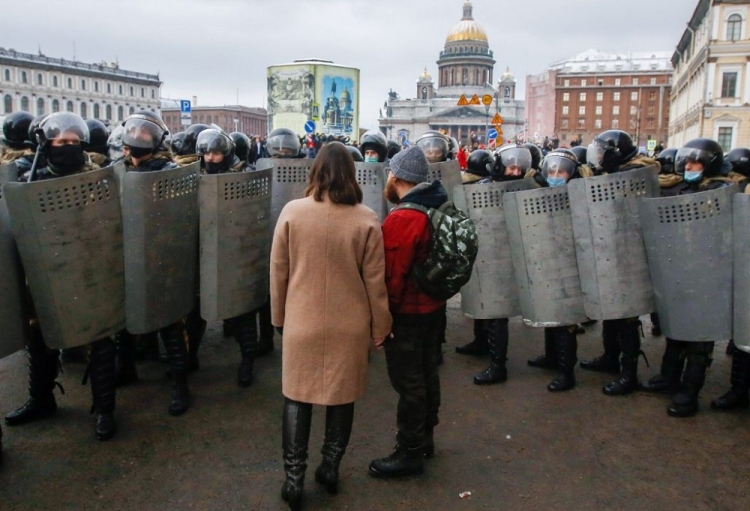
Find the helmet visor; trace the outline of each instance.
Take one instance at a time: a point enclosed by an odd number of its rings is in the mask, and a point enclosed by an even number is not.
[[[675,172],[681,175],[683,174],[688,163],[698,164],[703,168],[694,168],[691,170],[701,170],[705,171],[715,156],[712,152],[696,148],[686,147],[678,149],[675,159]]]
[[[547,155],[542,165],[542,173],[545,179],[554,178],[564,178],[567,182],[574,174],[577,168],[577,161],[573,161],[573,159],[563,155],[551,153]]]
[[[449,148],[449,143],[445,138],[437,137],[429,137],[418,140],[417,144],[423,151],[428,161],[428,162],[435,163],[445,161],[447,157]]]
[[[58,138],[62,138],[68,140],[72,140],[77,138],[80,143],[87,143],[91,140],[88,127],[83,119],[75,114],[67,113],[55,113],[44,119],[40,125],[44,138],[48,141]]]
[[[124,123],[124,131],[122,141],[124,146],[146,149],[157,149],[167,133],[159,126],[155,123],[144,118],[137,118],[132,116]]]
[[[298,155],[301,145],[299,140],[294,134],[280,134],[278,135],[270,136],[267,141],[267,150],[272,157],[281,158],[293,158]]]
[[[198,137],[196,144],[196,154],[203,155],[210,152],[219,153],[226,157],[233,153],[233,144],[230,138],[222,132],[216,129],[208,129],[201,132]]]
[[[586,158],[588,165],[594,169],[600,169],[603,165],[606,148],[600,143],[593,141],[588,147],[587,151]]]
[[[523,172],[527,171],[532,166],[532,157],[530,152],[527,148],[521,147],[510,147],[510,148],[499,150],[498,155],[501,159],[503,166],[508,167],[520,167]]]

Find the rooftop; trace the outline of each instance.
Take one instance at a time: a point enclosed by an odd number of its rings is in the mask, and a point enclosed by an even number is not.
[[[613,53],[608,53],[593,49],[589,49],[573,57],[553,62],[549,69],[556,70],[561,74],[590,73],[590,72],[603,73],[642,72],[657,71],[672,72],[672,66],[671,62],[672,52],[668,51]]]

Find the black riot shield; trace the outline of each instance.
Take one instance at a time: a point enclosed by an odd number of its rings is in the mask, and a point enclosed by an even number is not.
[[[309,170],[314,160],[306,158],[294,159],[275,159],[259,159],[256,165],[257,170],[273,169],[271,215],[271,233],[275,228],[278,218],[284,206],[292,200],[303,198],[304,192],[308,184]]]
[[[17,181],[17,169],[15,164],[11,164],[0,166],[0,358],[10,354],[23,348],[28,318],[25,312],[25,279],[12,230],[8,209],[2,187],[7,183]]]
[[[448,161],[429,164],[427,181],[432,182],[436,180],[440,181],[448,194],[448,200],[453,201],[453,194],[454,188],[462,183],[462,180],[460,166],[457,160]]]
[[[270,221],[272,168],[261,171],[205,175],[201,177],[199,189],[200,221],[200,300],[202,317],[207,320],[227,319],[255,310],[266,302],[269,291]]]
[[[733,285],[733,337],[736,347],[750,354],[750,195],[739,193],[734,196],[733,213]]]
[[[371,209],[377,214],[380,221],[383,222],[388,210],[387,205],[383,195],[385,169],[388,163],[375,163],[355,162],[356,174],[357,181],[363,193],[363,204]]]
[[[453,197],[456,206],[467,213],[474,223],[479,239],[479,249],[472,271],[471,279],[461,290],[461,303],[464,314],[475,319],[491,319],[511,317],[520,314],[518,291],[511,261],[511,253],[506,226],[503,199],[503,194],[534,188],[533,181],[524,179],[515,181],[482,184],[460,185],[454,187]]]
[[[123,228],[119,200],[119,193],[112,167],[91,172],[32,183],[8,183],[4,188],[13,228],[40,326],[46,343],[50,348],[69,348],[86,344],[110,335],[124,328]]]
[[[198,183],[199,161],[176,169],[148,172],[127,172],[122,181],[123,196],[122,205],[125,246],[125,275],[126,279],[125,296],[127,329],[134,334],[149,333],[173,323],[183,317],[194,308],[197,290],[198,238],[199,213],[198,208]]]
[[[537,327],[544,327],[574,324],[586,321],[576,255],[567,187],[553,187],[505,194],[503,198],[507,230],[511,249],[511,257],[518,290],[522,316],[526,324]]]
[[[732,337],[732,282],[733,260],[732,211],[733,197],[739,189],[733,185],[719,189],[681,196],[639,200],[639,211],[657,309],[664,334],[669,338],[686,341],[708,341],[728,339]]]
[[[586,313],[589,318],[601,320],[617,319],[637,316],[654,311],[653,293],[638,212],[638,197],[659,197],[658,172],[657,167],[646,167],[629,171],[590,178],[572,180],[568,185],[577,256]]]

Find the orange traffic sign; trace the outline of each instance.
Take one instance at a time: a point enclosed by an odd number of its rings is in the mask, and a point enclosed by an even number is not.
[[[499,146],[503,144],[504,142],[504,140],[502,136],[498,136],[495,140],[496,146]]]
[[[491,105],[493,98],[491,95],[487,94],[486,94],[482,96],[481,100],[483,105],[487,106]]]
[[[496,113],[492,120],[492,124],[497,125],[499,125],[503,123],[504,122],[502,117],[501,117],[499,113]]]
[[[469,103],[465,95],[462,94],[459,99],[457,103],[457,106],[465,106],[469,105]]]
[[[479,105],[480,103],[479,97],[476,95],[475,93],[469,102],[470,105]]]
[[[504,134],[502,129],[501,125],[496,125],[495,128],[497,131],[498,135],[502,135]]]

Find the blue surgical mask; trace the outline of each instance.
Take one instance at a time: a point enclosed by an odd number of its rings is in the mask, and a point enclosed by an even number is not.
[[[378,157],[374,156],[367,156],[369,157],[365,157],[364,161],[370,163],[377,163],[378,161]]]
[[[701,178],[703,173],[702,171],[687,171],[687,169],[684,173],[684,181],[688,182],[689,183],[694,183],[700,181]]]
[[[561,177],[549,177],[547,180],[548,185],[551,187],[563,186],[567,183],[566,182],[565,178]]]

